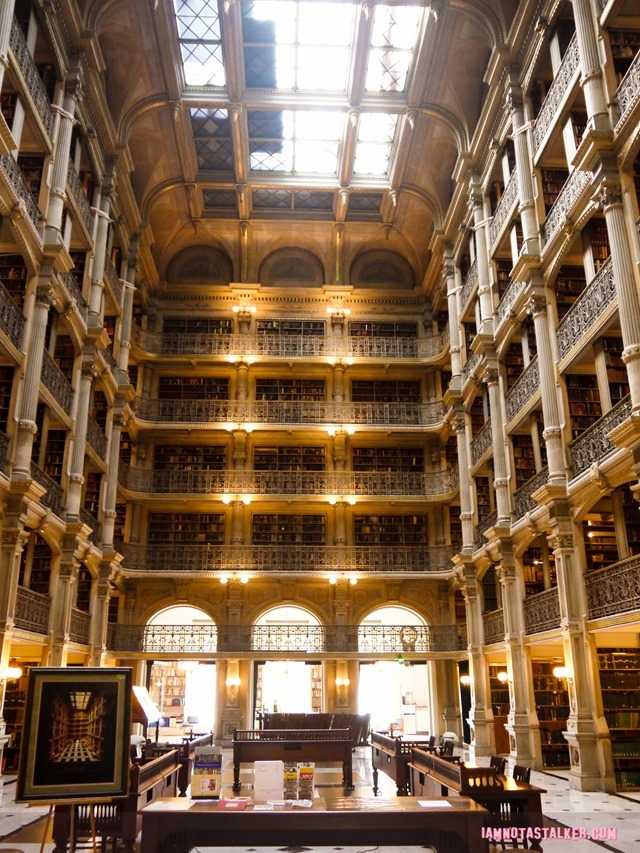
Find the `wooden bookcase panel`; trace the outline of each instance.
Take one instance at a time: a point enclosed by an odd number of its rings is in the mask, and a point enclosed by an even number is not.
[[[566,728],[566,721],[569,715],[569,698],[565,679],[557,679],[553,674],[554,663],[545,661],[532,661],[533,686],[540,729],[543,768],[566,768],[570,767],[569,754],[569,747],[562,733]]]
[[[154,452],[154,470],[225,470],[227,466],[227,448],[223,445],[156,445]]]
[[[566,374],[566,383],[573,440],[591,426],[602,416],[602,409],[596,376],[571,374]]]
[[[413,339],[418,337],[418,323],[406,322],[354,321],[349,323],[349,335],[363,337],[408,338]]]
[[[606,721],[609,728],[613,757],[615,778],[618,788],[640,788],[640,650],[636,648],[615,648],[611,649],[598,649],[598,656],[602,700]]]
[[[253,468],[257,471],[325,471],[325,448],[321,446],[255,446],[253,453]]]
[[[291,379],[275,378],[256,378],[256,399],[270,401],[287,401],[298,402],[325,401],[325,379]]]
[[[354,545],[393,546],[423,546],[428,544],[428,521],[426,515],[356,515],[353,520],[354,528]]]
[[[158,384],[158,400],[229,400],[229,379],[225,377],[213,377],[209,376],[199,377],[184,377],[160,376]]]
[[[256,325],[256,330],[258,335],[289,336],[324,336],[326,325],[324,321],[312,320],[258,319]]]
[[[421,401],[421,386],[420,381],[378,380],[355,380],[351,381],[351,397],[353,402],[368,402],[391,403],[403,402],[408,403],[417,403]]]
[[[224,544],[224,526],[225,518],[224,514],[214,513],[161,513],[155,512],[149,514],[147,541],[149,545],[176,544],[213,544],[220,545]]]
[[[324,545],[326,541],[326,516],[314,514],[253,514],[252,519],[252,545],[294,545],[298,544],[309,545]]]
[[[375,446],[373,447],[352,447],[352,467],[353,471],[424,472],[424,447],[385,447]]]

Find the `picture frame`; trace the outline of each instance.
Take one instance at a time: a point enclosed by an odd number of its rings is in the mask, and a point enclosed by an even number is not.
[[[131,668],[89,668],[81,667],[47,668],[32,668],[29,678],[25,714],[25,729],[17,781],[16,802],[92,801],[125,797],[128,793],[130,756],[132,673]]]

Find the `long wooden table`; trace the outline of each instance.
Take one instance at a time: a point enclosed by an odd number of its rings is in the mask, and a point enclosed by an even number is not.
[[[488,810],[487,825],[502,829],[510,827],[520,828],[524,831],[543,826],[541,796],[546,790],[524,782],[519,782],[509,776],[498,774],[495,768],[481,767],[470,764],[455,764],[414,747],[409,766],[411,777],[411,791],[414,796],[447,796],[452,792],[471,798]],[[531,839],[531,849],[542,851],[538,839]]]
[[[342,763],[343,773],[343,783],[346,789],[353,789],[352,772],[352,742],[350,729],[306,729],[278,730],[234,730],[233,743],[233,790],[237,792],[241,790],[240,775],[240,764],[263,760],[280,760],[294,762],[336,761]]]
[[[276,807],[270,811],[260,811],[251,806],[241,811],[222,809],[214,802],[194,802],[180,798],[159,800],[142,809],[141,853],[187,853],[194,848],[214,846],[221,847],[243,847],[416,846],[434,846],[439,853],[486,853],[488,846],[481,834],[486,811],[471,799],[459,797],[426,807],[421,806],[417,798],[405,797],[386,800],[345,797],[327,801],[315,800],[312,808]]]
[[[428,737],[414,736],[407,740],[402,737],[392,737],[382,732],[371,732],[373,789],[374,794],[378,794],[378,776],[380,770],[390,777],[396,784],[396,794],[400,796],[410,794],[410,778],[409,765],[412,749],[416,747],[425,747],[429,741]]]

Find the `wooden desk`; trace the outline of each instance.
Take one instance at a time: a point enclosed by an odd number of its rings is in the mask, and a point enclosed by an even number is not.
[[[241,790],[240,775],[240,764],[262,760],[280,760],[294,762],[334,761],[343,763],[343,784],[348,789],[353,789],[352,772],[352,743],[350,729],[323,729],[315,730],[293,729],[291,730],[235,730],[233,740],[233,770],[234,776],[233,789],[236,793]]]
[[[456,792],[477,802],[485,807],[489,813],[487,817],[487,826],[514,826],[526,828],[543,827],[541,796],[546,790],[497,773],[495,769],[467,764],[453,764],[414,747],[409,765],[411,778],[411,791],[414,796],[433,796],[439,794],[446,796],[451,792]],[[539,841],[532,840],[531,849],[542,851]]]
[[[215,803],[196,803],[179,798],[156,801],[142,810],[141,853],[187,853],[194,848],[211,846],[226,847],[264,847],[407,846],[432,845],[441,853],[486,853],[488,845],[482,838],[482,829],[486,811],[467,797],[443,801],[441,806],[425,808],[420,806],[417,799],[407,797],[384,800],[347,797],[328,801],[316,800],[311,809],[277,807],[272,811],[255,811],[250,805],[243,811],[220,810]]]
[[[373,779],[373,793],[378,794],[378,774],[380,770],[390,777],[396,784],[396,792],[398,796],[408,795],[410,791],[410,779],[409,764],[411,757],[411,752],[414,747],[427,747],[429,737],[413,737],[406,740],[402,737],[393,737],[381,732],[371,732],[371,740]]]

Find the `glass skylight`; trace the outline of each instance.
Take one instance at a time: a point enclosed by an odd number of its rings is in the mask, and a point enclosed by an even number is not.
[[[226,81],[221,39],[217,0],[174,0],[178,31],[186,85],[224,87]]]
[[[383,113],[363,113],[360,117],[356,155],[354,167],[354,173],[360,175],[384,176],[388,175],[389,165],[397,124],[398,115]]]
[[[338,112],[291,110],[279,111],[249,111],[248,116],[250,154],[250,166],[253,171],[336,175],[337,169],[339,144],[344,124],[344,115]]]
[[[409,6],[376,6],[374,23],[371,41],[365,86],[367,91],[404,92],[415,44],[421,12],[420,8]]]

